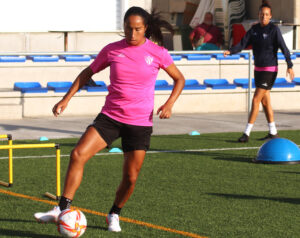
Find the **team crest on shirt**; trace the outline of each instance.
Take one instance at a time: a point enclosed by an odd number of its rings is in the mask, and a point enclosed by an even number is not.
[[[125,57],[125,55],[121,53],[116,56],[123,58]]]
[[[263,37],[265,40],[268,36],[268,34],[264,33],[263,32]]]
[[[153,57],[149,56],[145,56],[144,58],[146,63],[149,65],[151,65],[153,61]]]

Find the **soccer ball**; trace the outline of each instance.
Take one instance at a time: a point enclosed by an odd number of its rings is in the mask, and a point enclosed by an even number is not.
[[[58,231],[62,236],[67,237],[80,237],[85,232],[87,225],[87,221],[85,216],[80,210],[76,209],[66,209],[61,212],[58,218],[57,227]]]

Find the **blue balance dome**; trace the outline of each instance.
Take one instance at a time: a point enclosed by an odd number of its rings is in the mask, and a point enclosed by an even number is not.
[[[300,150],[298,146],[293,142],[287,139],[283,138],[277,138],[268,141],[261,146],[258,152],[257,157],[254,161],[254,162],[263,163],[270,163],[277,164],[275,163],[284,164],[291,164],[300,163]]]

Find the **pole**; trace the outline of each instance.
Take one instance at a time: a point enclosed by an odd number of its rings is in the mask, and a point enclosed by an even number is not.
[[[58,144],[56,147],[56,173],[57,191],[56,193],[57,199],[61,196],[61,191],[60,176],[60,148]]]
[[[8,148],[9,160],[9,186],[10,188],[13,184],[13,151],[11,147],[9,150]],[[11,146],[12,146],[12,136],[10,135],[8,135],[8,145]]]
[[[248,86],[249,84],[248,89],[248,118],[249,118],[251,110],[252,102],[251,98],[252,90],[252,59],[253,55],[251,50],[248,52],[249,56],[249,61],[248,78]]]
[[[13,171],[12,150],[15,149],[21,149],[40,148],[56,148],[56,196],[48,192],[45,193],[45,197],[46,196],[54,200],[58,200],[61,194],[61,190],[60,171],[60,145],[58,144],[53,143],[39,144],[12,144],[12,139],[11,135],[6,135],[9,140],[9,141],[8,145],[0,145],[0,150],[3,149],[8,149],[9,151],[9,183],[4,182],[0,181],[0,185],[2,185],[8,187],[12,186],[13,182]],[[1,136],[0,134],[0,138],[6,138]]]
[[[1,144],[0,149],[22,149],[39,148],[52,148],[56,146],[56,144],[54,143],[49,143],[45,144],[23,144],[15,145],[17,144],[11,145],[2,145]]]

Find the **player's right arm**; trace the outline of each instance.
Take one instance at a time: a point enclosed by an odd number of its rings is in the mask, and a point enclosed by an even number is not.
[[[94,74],[91,68],[89,66],[83,70],[77,77],[69,90],[61,100],[56,104],[54,106],[52,110],[53,113],[56,117],[64,111],[68,104],[68,103],[73,96],[81,87],[85,85],[92,76]]]

